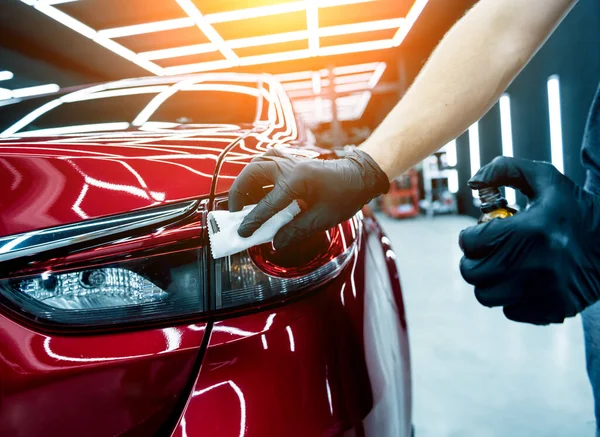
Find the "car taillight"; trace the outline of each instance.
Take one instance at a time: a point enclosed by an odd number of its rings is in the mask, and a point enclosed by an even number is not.
[[[251,308],[271,299],[280,299],[294,293],[313,288],[334,277],[350,259],[357,245],[360,222],[355,219],[280,251],[275,251],[270,243],[221,259],[213,260],[207,246],[206,203],[184,202],[178,204],[19,235],[0,238],[0,304],[13,313],[52,328],[89,328],[98,329],[132,324],[137,325],[217,315],[239,307]],[[217,207],[225,205],[222,199],[216,203]]]
[[[350,258],[357,244],[360,223],[354,218],[326,232],[319,233],[301,242],[289,246],[281,250],[275,250],[271,242],[237,254],[214,261],[215,299],[217,309],[226,309],[259,303],[273,298],[284,297],[298,291],[316,287],[335,276]],[[223,209],[227,208],[226,199],[216,201],[216,208]]]

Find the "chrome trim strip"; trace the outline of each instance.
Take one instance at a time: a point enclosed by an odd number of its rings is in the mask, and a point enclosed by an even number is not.
[[[96,243],[115,237],[129,236],[149,227],[159,228],[180,220],[197,210],[199,205],[198,199],[164,206],[138,211],[51,228],[43,229],[0,238],[0,263],[26,257],[45,254],[51,251],[92,246]]]

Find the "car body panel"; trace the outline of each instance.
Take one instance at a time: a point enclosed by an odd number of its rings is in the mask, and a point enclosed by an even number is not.
[[[124,134],[82,138],[55,138],[33,143],[20,140],[0,141],[0,184],[9,189],[4,192],[0,214],[0,236],[15,234],[72,223],[188,199],[208,197],[211,192],[213,177],[219,158],[225,149],[249,133],[250,129],[233,131],[197,129],[187,132],[163,133],[159,135],[130,137]]]
[[[365,210],[352,219],[363,229],[349,262],[328,282],[283,300],[227,317],[198,315],[198,319],[144,327],[131,326],[114,332],[48,330],[2,309],[0,315],[0,435],[23,436],[124,436],[169,435],[185,437],[308,437],[335,436],[410,437],[411,410],[410,365],[406,322],[394,254],[375,219]],[[288,100],[280,87],[272,83],[268,123],[169,129],[130,129],[118,132],[0,138],[0,183],[9,188],[0,203],[0,237],[192,199],[205,199],[204,206],[210,209],[215,198],[223,198],[245,165],[272,147],[285,147],[288,151],[310,157],[327,157],[328,152],[304,146]],[[173,241],[198,246],[208,260],[208,248],[204,246],[206,228],[198,221],[181,228],[115,241],[111,244],[38,262],[29,269],[98,265],[122,255],[142,258],[170,248]],[[99,90],[156,83],[175,83],[174,78],[154,78],[97,86]],[[239,79],[262,81],[264,76],[239,75]],[[234,82],[238,76],[215,74],[211,80],[221,77]]]
[[[331,436],[408,437],[411,431],[410,365],[405,318],[399,285],[390,281],[395,273],[388,270],[387,261],[394,256],[390,248],[383,249],[377,245],[383,236],[373,218],[368,220],[370,229],[346,266],[337,278],[301,300],[276,309],[215,323],[201,371],[173,437],[239,437],[284,436],[288,437]],[[222,418],[223,410],[227,412],[227,421]]]
[[[203,340],[206,324],[194,324],[158,329],[100,335],[89,334],[84,336],[44,335],[16,323],[4,316],[0,316],[0,434],[14,437],[45,436],[115,436],[143,426],[157,430],[173,411],[190,378]]]

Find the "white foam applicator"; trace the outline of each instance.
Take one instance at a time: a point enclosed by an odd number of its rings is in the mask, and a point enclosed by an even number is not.
[[[270,242],[272,242],[277,232],[297,215],[302,211],[297,201],[294,201],[284,209],[280,211],[270,218],[249,237],[245,238],[239,236],[238,229],[243,220],[246,216],[256,205],[251,205],[244,207],[240,212],[218,211],[212,211],[208,213],[208,226],[211,252],[214,259],[225,257],[242,251],[254,246]]]

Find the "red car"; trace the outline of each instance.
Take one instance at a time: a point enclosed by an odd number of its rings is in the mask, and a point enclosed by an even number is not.
[[[207,211],[227,207],[227,194],[232,182],[249,160],[271,147],[284,147],[295,153],[316,157],[323,152],[309,143],[280,84],[267,75],[211,74],[171,78],[134,79],[70,90],[40,98],[25,100],[0,108],[0,410],[0,436],[83,436],[280,437],[345,436],[402,437],[411,436],[411,387],[407,329],[394,253],[373,216],[366,210],[341,225],[284,251],[274,251],[270,243],[218,261],[211,258],[207,235]]]

